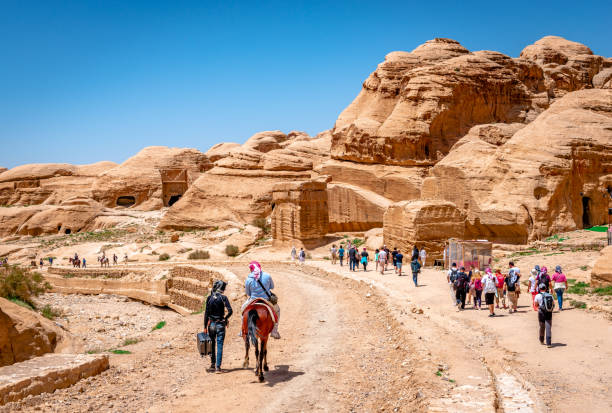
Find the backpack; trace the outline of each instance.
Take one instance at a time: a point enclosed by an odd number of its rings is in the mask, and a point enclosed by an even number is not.
[[[542,301],[543,305],[540,307],[544,312],[548,312],[549,313],[553,312],[554,306],[554,299],[552,295],[548,293],[541,293],[542,295]]]
[[[483,289],[482,282],[482,280],[478,278],[474,280],[474,286],[475,290],[479,291]]]
[[[459,289],[464,288],[465,290],[465,277],[463,276],[458,275],[454,282],[454,284],[455,288],[459,290]]]
[[[453,269],[452,271],[451,269],[450,281],[454,283],[457,279],[458,275],[458,271],[457,269]]]
[[[518,276],[514,273],[508,277],[508,282],[507,284],[510,289],[514,288],[518,280]]]

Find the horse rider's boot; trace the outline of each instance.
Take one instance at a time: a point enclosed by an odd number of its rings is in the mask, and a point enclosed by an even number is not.
[[[280,339],[281,337],[278,331],[278,323],[276,323],[275,322],[274,327],[270,334],[274,339]]]

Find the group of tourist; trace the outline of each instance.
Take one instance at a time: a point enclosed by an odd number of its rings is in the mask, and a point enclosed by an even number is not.
[[[453,306],[457,306],[458,311],[465,309],[466,302],[471,303],[474,309],[482,310],[482,295],[484,294],[485,304],[488,308],[490,317],[496,317],[495,309],[507,309],[510,314],[518,311],[518,299],[521,293],[521,272],[514,262],[509,261],[507,274],[503,274],[501,269],[496,269],[494,274],[490,268],[486,268],[483,275],[478,268],[472,266],[468,273],[463,266],[458,268],[454,262],[447,274],[447,281],[449,285]],[[560,266],[556,266],[554,275],[550,276],[546,267],[536,265],[531,271],[527,284],[532,300],[532,309],[538,312],[539,329],[538,336],[541,343],[551,346],[552,315],[554,308],[554,297],[551,293],[552,288],[557,299],[559,310],[563,311],[563,295],[568,286],[567,279]]]
[[[370,255],[366,247],[363,247],[360,252],[359,246],[348,241],[346,245],[341,244],[337,248],[335,244],[331,246],[330,251],[331,262],[335,265],[338,261],[340,266],[344,266],[345,258],[350,271],[358,271],[361,265],[363,271],[367,271]],[[399,276],[403,276],[403,268],[404,256],[400,250],[396,247],[391,251],[385,244],[380,248],[375,250],[374,255],[375,271],[384,275],[388,268],[389,264],[393,264],[394,273]],[[421,268],[425,266],[426,257],[427,255],[425,249],[420,250],[415,246],[413,247],[410,264],[415,286],[418,286],[418,275],[421,271]]]

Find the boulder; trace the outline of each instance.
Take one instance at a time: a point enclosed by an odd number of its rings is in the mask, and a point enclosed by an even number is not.
[[[132,207],[143,210],[150,210],[159,209],[164,206],[163,181],[164,173],[172,172],[172,176],[181,176],[180,181],[184,183],[187,187],[204,172],[212,168],[212,164],[206,155],[195,149],[177,148],[170,148],[162,146],[155,146],[142,149],[139,153],[117,166],[98,175],[93,185],[92,197],[106,207]]]
[[[396,247],[405,254],[412,250],[414,245],[427,250],[428,256],[434,259],[442,257],[445,243],[448,238],[463,238],[465,233],[465,223],[466,217],[464,212],[451,202],[438,200],[420,201],[404,201],[395,203],[389,207],[384,216],[383,236],[385,246]]]
[[[384,243],[383,228],[374,228],[369,230],[365,232],[364,236],[365,242],[365,246],[370,250],[374,250],[378,249],[382,247]]]
[[[215,162],[226,157],[230,155],[232,151],[241,147],[241,145],[237,143],[219,143],[210,148],[205,154],[211,162]]]
[[[275,206],[271,216],[273,243],[277,247],[296,244],[311,247],[317,246],[324,242],[325,235],[328,233],[329,221],[326,183],[321,181],[308,181],[304,182],[293,182],[276,184],[273,189],[272,200]]]
[[[0,367],[23,361],[49,352],[68,352],[83,351],[78,346],[77,341],[68,333],[60,328],[56,324],[33,311],[13,303],[0,297]]]
[[[604,287],[612,285],[612,246],[608,246],[602,250],[600,256],[596,261],[594,266],[591,272],[591,285],[594,287]]]

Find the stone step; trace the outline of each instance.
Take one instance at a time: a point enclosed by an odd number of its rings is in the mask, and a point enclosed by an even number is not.
[[[109,360],[107,355],[91,354],[49,354],[0,368],[0,405],[17,401],[31,395],[36,395],[53,391],[71,386],[82,379],[99,374],[109,368]]]

